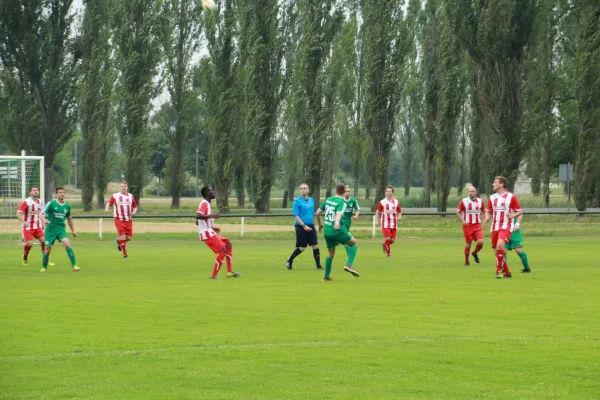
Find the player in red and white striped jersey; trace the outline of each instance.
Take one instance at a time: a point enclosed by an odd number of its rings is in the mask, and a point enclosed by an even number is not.
[[[466,245],[464,249],[465,261],[464,266],[470,266],[469,258],[472,242],[476,241],[476,247],[472,254],[476,263],[480,262],[478,255],[482,248],[484,239],[482,225],[482,217],[483,203],[481,199],[477,197],[477,190],[475,187],[471,186],[468,191],[468,197],[462,199],[457,208],[457,214],[462,223],[464,237]]]
[[[492,246],[496,252],[496,277],[499,278],[505,277],[510,278],[512,275],[506,262],[505,255],[506,251],[504,247],[509,240],[513,229],[513,219],[522,214],[519,202],[516,196],[506,190],[507,184],[507,179],[501,176],[496,176],[493,183],[493,188],[496,193],[489,197],[485,215],[484,226],[490,219],[490,214],[493,215],[491,230],[491,236]]]
[[[111,205],[114,209],[113,213],[115,224],[118,233],[117,244],[118,250],[123,252],[123,257],[128,258],[127,247],[127,242],[131,240],[133,235],[132,222],[132,217],[138,212],[137,204],[134,195],[128,192],[128,183],[124,180],[120,185],[120,192],[113,194],[105,208],[105,215],[109,212]]]
[[[204,242],[217,256],[215,261],[210,279],[217,279],[219,271],[222,265],[224,259],[226,258],[228,277],[238,277],[242,275],[237,272],[233,271],[232,266],[233,261],[232,252],[232,245],[229,239],[219,236],[220,228],[214,227],[214,219],[220,217],[218,213],[212,213],[211,200],[216,197],[211,187],[206,186],[201,189],[201,193],[204,198],[200,204],[196,214],[196,223],[199,229],[199,234],[200,240]]]
[[[34,238],[39,240],[42,252],[43,253],[45,249],[44,238],[44,231],[42,221],[39,215],[42,210],[44,205],[39,197],[39,188],[33,185],[30,189],[30,197],[26,198],[21,204],[18,209],[16,215],[20,221],[22,226],[22,235],[25,242],[22,260],[22,265],[27,265],[28,261],[28,255],[33,245]]]
[[[380,201],[376,209],[376,224],[381,223],[382,230],[384,238],[382,245],[383,250],[387,257],[391,258],[391,245],[396,241],[397,223],[402,219],[402,210],[399,201],[393,197],[394,190],[393,186],[390,185],[386,187],[386,197]]]

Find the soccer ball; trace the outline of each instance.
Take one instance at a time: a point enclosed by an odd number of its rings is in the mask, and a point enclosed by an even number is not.
[[[202,0],[201,2],[203,9],[215,10],[216,9],[216,5],[214,1],[215,0]]]

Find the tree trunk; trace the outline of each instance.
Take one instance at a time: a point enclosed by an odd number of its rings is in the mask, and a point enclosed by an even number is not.
[[[82,128],[83,143],[82,166],[82,186],[81,194],[82,198],[83,210],[85,212],[91,211],[93,207],[93,202],[95,178],[95,168],[105,168],[106,166],[102,164],[97,164],[96,144],[95,143],[96,130],[90,126],[92,124],[88,121],[84,121],[84,125]]]
[[[171,144],[171,149],[172,153],[169,158],[170,166],[170,181],[169,186],[171,197],[171,209],[179,209],[180,205],[180,198],[183,188],[183,181],[184,175],[182,170],[183,152],[183,147],[182,136],[185,134],[181,132],[175,132],[176,137]],[[182,129],[181,124],[178,123],[177,130]]]
[[[288,207],[288,192],[289,191],[285,190],[283,196],[282,208],[284,208],[284,209]]]
[[[235,183],[236,196],[238,205],[238,209],[244,209],[245,207],[245,183],[243,173],[240,177],[239,170],[237,175],[236,173],[236,185]]]
[[[431,190],[432,184],[431,179],[433,163],[433,152],[430,148],[425,148],[424,161],[424,177],[423,200],[423,207],[427,208],[431,207]]]

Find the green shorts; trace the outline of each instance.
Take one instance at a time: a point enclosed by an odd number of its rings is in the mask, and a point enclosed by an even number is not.
[[[509,240],[505,245],[505,249],[508,250],[512,250],[517,248],[522,247],[522,245],[523,239],[522,234],[520,230],[512,233]]]
[[[45,246],[51,246],[53,245],[55,241],[61,242],[63,239],[68,238],[66,230],[65,231],[64,229],[59,231],[55,230],[46,230],[45,233]]]
[[[344,245],[348,243],[352,239],[352,235],[344,229],[336,230],[333,234],[328,234],[324,235],[326,243],[327,249],[334,249],[338,245]]]

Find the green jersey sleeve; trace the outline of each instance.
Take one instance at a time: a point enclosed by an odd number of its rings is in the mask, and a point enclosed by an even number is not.
[[[323,201],[319,207],[319,209],[323,212],[325,211],[326,207],[326,201]]]
[[[51,201],[47,203],[42,211],[45,216],[47,216],[52,213],[53,208],[49,206],[51,206],[52,201]]]

